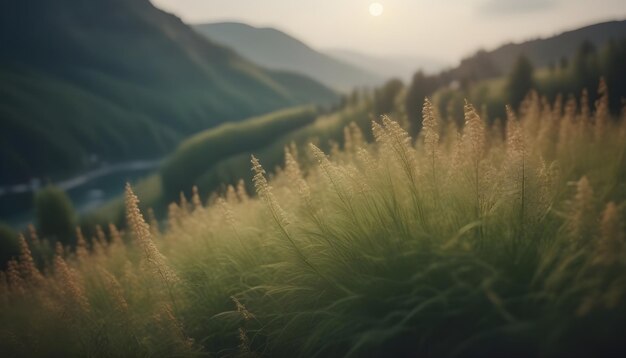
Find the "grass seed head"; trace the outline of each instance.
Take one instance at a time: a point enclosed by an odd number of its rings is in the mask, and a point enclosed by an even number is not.
[[[153,272],[159,276],[167,286],[179,280],[171,269],[165,264],[165,259],[152,240],[149,226],[145,221],[138,207],[139,200],[133,192],[130,184],[127,184],[125,193],[127,220],[129,225],[133,232],[138,244],[143,253],[143,257],[151,268]]]
[[[77,272],[70,268],[62,257],[56,255],[54,263],[55,274],[64,294],[65,298],[68,300],[66,309],[73,311],[77,308],[82,312],[86,312],[90,310],[90,305],[86,295],[81,281],[78,276]]]
[[[43,279],[42,275],[39,271],[36,266],[30,249],[23,235],[19,234],[20,255],[19,260],[20,272],[21,276],[29,283],[38,284],[42,283]]]
[[[601,264],[608,265],[614,264],[624,257],[626,246],[624,229],[624,225],[621,220],[619,210],[616,204],[610,201],[606,206],[601,216],[600,223],[600,237],[597,243],[597,251],[596,262]]]
[[[77,258],[81,261],[86,260],[89,256],[89,252],[85,238],[82,232],[82,230],[78,225],[76,228],[77,245],[76,248],[76,252]]]

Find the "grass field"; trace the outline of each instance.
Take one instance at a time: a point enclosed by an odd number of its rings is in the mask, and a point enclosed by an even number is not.
[[[256,195],[246,191],[245,186],[229,187],[222,196],[213,195],[206,204],[197,194],[170,207],[166,231],[138,209],[138,199],[129,185],[126,190],[127,233],[113,227],[98,231],[93,239],[79,237],[77,250],[59,247],[53,262],[36,265],[29,250],[44,243],[33,234],[22,242],[22,255],[1,276],[0,345],[7,356],[286,356],[381,356],[467,357],[484,356],[611,356],[625,348],[623,334],[626,323],[626,249],[624,233],[626,188],[626,119],[610,117],[606,95],[600,98],[594,109],[580,108],[574,100],[552,106],[532,95],[517,114],[509,110],[506,128],[488,127],[469,103],[464,106],[465,122],[462,130],[441,121],[429,101],[425,102],[422,134],[413,142],[398,123],[387,117],[372,123],[371,135],[354,125],[347,125],[342,147],[324,153],[316,145],[285,146],[285,165],[270,178],[256,157],[250,158]]]

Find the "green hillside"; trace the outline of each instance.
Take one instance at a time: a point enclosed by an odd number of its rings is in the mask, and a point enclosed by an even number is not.
[[[21,182],[35,176],[62,174],[85,168],[94,155],[101,160],[111,161],[162,156],[184,136],[220,123],[303,103],[329,103],[335,100],[336,94],[319,83],[300,75],[261,69],[229,49],[210,42],[173,16],[158,10],[147,0],[97,0],[86,2],[71,0],[48,1],[34,0],[25,2],[13,2],[0,4],[0,31],[3,49],[0,53],[0,144],[0,183]]]
[[[342,144],[344,137],[344,128],[352,123],[367,133],[370,123],[371,104],[369,100],[358,102],[329,114],[324,114],[306,106],[282,110],[265,115],[251,118],[235,123],[228,123],[201,132],[183,141],[173,153],[167,157],[161,169],[150,177],[135,184],[136,189],[143,197],[143,209],[153,208],[158,217],[165,216],[168,202],[178,199],[180,192],[191,193],[192,186],[197,186],[202,197],[207,197],[210,193],[221,190],[225,184],[235,185],[242,179],[249,190],[253,190],[250,180],[249,156],[253,153],[263,160],[270,171],[284,164],[284,148],[293,145],[302,146],[312,140],[325,150],[331,150],[330,143]],[[117,197],[82,218],[82,226],[87,231],[99,224],[111,222],[124,224],[124,205],[122,197]],[[364,139],[372,140],[371,136]]]
[[[254,118],[238,123],[230,123],[224,124],[214,129],[204,131],[184,141],[172,155],[168,157],[161,171],[164,186],[167,193],[177,195],[179,191],[188,189],[195,184],[194,180],[208,170],[216,163],[225,158],[242,153],[248,154],[249,152],[263,147],[285,134],[314,121],[318,114],[314,109],[305,107],[285,110]]]
[[[333,88],[346,91],[356,86],[369,86],[382,83],[382,78],[370,71],[315,50],[297,39],[279,30],[272,28],[257,28],[243,23],[228,22],[196,25],[195,30],[212,40],[232,48],[243,56],[264,67],[274,69],[292,71],[310,76]]]

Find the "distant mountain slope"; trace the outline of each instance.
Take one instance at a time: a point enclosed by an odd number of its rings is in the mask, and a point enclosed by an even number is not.
[[[87,167],[90,158],[112,161],[161,156],[186,135],[221,123],[304,103],[328,103],[336,99],[336,94],[325,86],[301,75],[262,69],[225,47],[215,44],[198,34],[176,17],[157,9],[147,0],[23,0],[2,2],[0,12],[0,184],[19,182],[37,176],[64,174]]]
[[[523,53],[538,67],[542,67],[548,65],[551,61],[558,62],[559,58],[566,57],[568,58],[574,55],[583,41],[589,41],[599,48],[612,38],[615,39],[626,37],[626,21],[615,21],[600,23],[565,32],[555,36],[547,38],[541,38],[516,44],[514,43],[503,45],[490,53],[494,62],[500,69],[506,69],[511,68],[518,56]]]
[[[589,41],[599,49],[611,39],[617,40],[626,37],[626,20],[600,23],[561,33],[552,37],[536,39],[520,43],[509,43],[490,51],[479,51],[474,55],[461,61],[460,65],[447,73],[456,78],[468,77],[477,79],[493,77],[508,73],[518,57],[522,54],[528,57],[535,67],[543,67],[552,62],[557,63],[562,58],[573,58],[581,44],[585,41]]]
[[[334,88],[341,90],[348,90],[356,86],[379,84],[384,78],[315,50],[290,35],[273,28],[257,28],[243,23],[227,22],[196,25],[195,30],[212,40],[230,47],[245,57],[258,64],[267,68],[292,71],[310,76]]]
[[[414,73],[420,69],[428,73],[436,73],[445,67],[444,62],[434,59],[423,57],[399,56],[376,56],[345,49],[329,49],[324,51],[329,55],[355,65],[385,78],[391,78],[396,77],[404,80],[408,80],[412,77]]]

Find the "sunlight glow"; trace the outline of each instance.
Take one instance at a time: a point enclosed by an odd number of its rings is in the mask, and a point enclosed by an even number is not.
[[[370,4],[369,9],[370,14],[375,17],[382,15],[384,9],[382,4],[381,4],[377,2]]]

